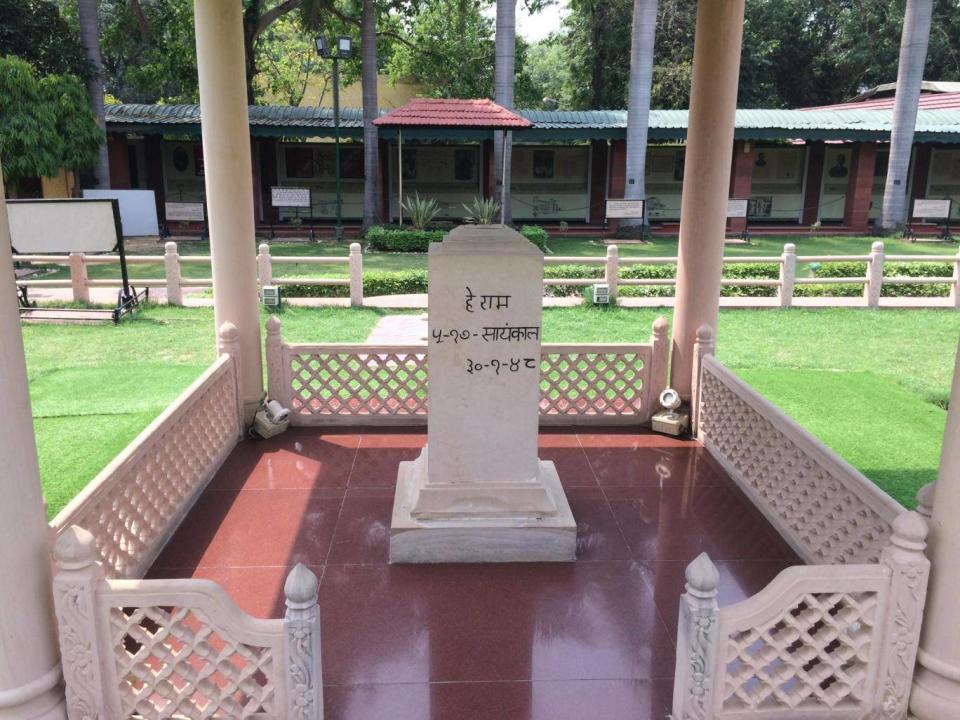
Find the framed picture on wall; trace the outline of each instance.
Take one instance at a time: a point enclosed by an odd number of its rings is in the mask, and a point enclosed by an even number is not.
[[[555,169],[555,154],[553,150],[535,150],[533,153],[533,177],[538,179],[553,178]]]
[[[454,179],[458,181],[471,181],[475,180],[476,158],[474,150],[467,148],[459,148],[454,150]]]
[[[284,154],[287,177],[294,178],[313,178],[315,174],[315,166],[312,148],[306,147],[301,148],[286,148]]]

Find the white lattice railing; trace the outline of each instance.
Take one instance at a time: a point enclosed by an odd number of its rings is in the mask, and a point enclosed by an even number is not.
[[[893,519],[905,509],[868,479],[745,383],[702,348],[712,342],[704,327],[696,356],[701,358],[695,417],[697,435],[706,448],[807,564],[876,562],[889,541]]]
[[[121,578],[142,577],[238,441],[242,432],[236,371],[237,331],[232,325],[225,325],[220,332],[220,357],[77,495],[51,522],[58,534],[72,524],[87,528],[96,539],[97,550],[109,576]]]
[[[106,580],[97,557],[93,535],[72,525],[61,533],[54,548],[58,571],[54,579],[53,590],[66,689],[68,719],[73,720],[140,718],[150,720],[223,718],[233,720],[320,720],[322,716],[322,677],[320,655],[320,631],[316,576],[300,564],[289,573],[284,588],[287,609],[283,620],[255,619],[240,610],[218,584],[205,580]]]
[[[358,424],[423,425],[427,415],[427,346],[284,344],[279,319],[274,316],[267,321],[268,394],[292,411],[293,425]],[[639,424],[647,422],[655,408],[659,392],[666,387],[668,356],[668,325],[662,317],[654,322],[650,344],[544,344],[541,350],[541,424]]]
[[[686,593],[681,597],[673,710],[673,720],[715,720],[739,718],[777,718],[783,720],[806,720],[812,718],[905,720],[906,716],[930,567],[924,553],[927,525],[917,513],[904,512],[895,519],[890,544],[884,548],[877,564],[824,565],[786,568],[763,591],[739,603],[720,609],[717,603],[718,570],[704,553],[687,568]]]

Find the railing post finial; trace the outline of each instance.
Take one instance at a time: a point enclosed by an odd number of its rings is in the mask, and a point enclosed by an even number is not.
[[[781,307],[788,307],[792,306],[795,289],[796,270],[797,264],[796,245],[793,243],[786,243],[783,248],[783,252],[781,257],[780,272],[778,292],[779,303]]]
[[[218,333],[218,349],[221,354],[228,354],[236,359],[239,353],[239,332],[236,326],[230,322],[224,322],[220,327]]]
[[[716,342],[714,330],[710,325],[705,323],[697,329],[693,352],[693,359],[690,406],[691,432],[696,437],[699,424],[699,408],[701,377],[703,358],[708,355],[715,355]]]
[[[284,587],[287,608],[284,619],[285,672],[286,676],[288,713],[287,717],[299,720],[319,720],[323,717],[322,694],[322,672],[318,599],[318,580],[315,574],[302,564],[298,564],[288,575]]]
[[[350,303],[352,307],[361,307],[363,304],[363,262],[361,245],[357,242],[350,243],[349,254],[349,277]]]
[[[864,298],[868,307],[875,308],[879,306],[883,282],[885,258],[883,241],[876,241],[872,244],[866,271],[866,281],[864,289]]]
[[[168,305],[183,305],[183,299],[181,269],[177,243],[174,241],[167,241],[164,246],[165,250],[164,257],[165,277],[167,300]]]
[[[617,245],[613,244],[606,247],[606,259],[604,277],[606,283],[609,289],[609,295],[611,302],[615,300],[618,294],[619,276],[619,250]]]
[[[99,615],[97,591],[104,578],[103,569],[96,559],[96,542],[91,532],[72,524],[61,532],[54,545],[54,554],[58,570],[53,580],[54,610],[59,630],[59,641],[66,694],[67,716],[71,718],[95,718],[118,717],[117,709],[111,707],[116,688],[105,687],[103,672],[113,659],[109,656],[101,657],[103,649],[97,619]]]
[[[281,330],[281,320],[275,315],[271,315],[266,322],[267,395],[270,399],[278,401],[285,407],[290,407],[290,391],[285,377],[283,357],[284,353],[283,340]]]
[[[686,592],[681,596],[673,706],[673,718],[711,718],[715,649],[719,608],[716,598],[719,579],[719,572],[706,553],[702,553],[686,567]]]
[[[885,717],[906,717],[919,641],[929,575],[930,563],[924,552],[928,530],[927,524],[921,513],[906,511],[896,517],[892,522],[893,533],[889,544],[881,553],[880,563],[890,571],[889,607],[882,633],[881,666],[878,674],[877,695],[872,706],[884,709]]]

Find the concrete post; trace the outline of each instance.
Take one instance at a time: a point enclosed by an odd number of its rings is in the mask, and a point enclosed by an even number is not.
[[[350,286],[350,303],[352,307],[361,307],[363,304],[363,261],[360,243],[355,242],[350,244],[349,264]]]
[[[73,302],[89,302],[89,293],[87,271],[85,260],[83,253],[69,253],[69,267],[71,282]]]
[[[693,349],[697,329],[704,324],[717,328],[727,207],[744,11],[744,0],[701,0],[698,4],[687,144],[683,185],[675,312],[674,317],[671,383],[684,399],[689,399],[691,391]]]
[[[3,550],[0,554],[0,714],[0,720],[60,720],[66,717],[59,655],[52,607],[49,532],[41,489],[22,336],[20,326],[4,189],[0,169],[0,457],[4,466],[0,476],[0,530]]]
[[[610,302],[613,303],[617,297],[619,277],[619,260],[618,247],[615,245],[609,245],[607,249],[605,269],[605,282],[609,288],[609,292]]]
[[[876,241],[872,245],[866,271],[866,283],[864,289],[864,299],[868,307],[873,308],[879,307],[883,280],[884,268],[884,245],[882,241]]]
[[[749,141],[737,141],[734,146],[733,157],[733,166],[731,171],[730,198],[749,198],[752,191],[752,176],[755,163],[755,148],[754,143]],[[742,233],[747,227],[747,217],[743,218],[732,218],[728,220],[729,231],[735,233]]]
[[[960,717],[960,626],[957,605],[960,589],[960,519],[960,349],[957,350],[948,415],[943,441],[938,478],[935,487],[932,516],[929,522],[928,555],[931,561],[931,574],[909,711],[919,720],[955,720]]]
[[[271,285],[273,280],[272,275],[272,259],[270,253],[270,245],[262,242],[259,246],[259,252],[257,258],[258,274],[259,284],[261,288],[266,285]]]
[[[165,242],[165,253],[164,257],[167,303],[171,305],[183,305],[183,299],[181,281],[181,271],[177,243],[172,241]]]
[[[780,307],[790,307],[792,304],[794,293],[797,266],[796,245],[792,243],[785,243],[781,259],[778,295]]]
[[[255,239],[252,170],[245,77],[243,12],[241,0],[194,0],[195,28],[206,189],[213,277],[215,328],[229,322],[237,327],[240,344],[240,389],[245,422],[251,421],[263,391],[259,315],[255,258],[250,249]]]

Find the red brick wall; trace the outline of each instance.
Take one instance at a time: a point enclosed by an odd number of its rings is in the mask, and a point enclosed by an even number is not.
[[[811,225],[818,221],[821,196],[821,190],[825,152],[825,143],[816,141],[809,144],[809,151],[807,155],[807,164],[802,215],[801,220],[803,224]]]
[[[755,146],[753,142],[739,140],[734,143],[732,159],[730,190],[730,198],[749,198],[752,190],[752,177],[755,159]],[[747,218],[729,218],[728,223],[728,229],[732,232],[742,232],[746,226]]]
[[[592,141],[591,146],[591,163],[589,197],[589,203],[590,207],[589,216],[591,223],[598,223],[602,222],[605,210],[606,188],[608,173],[607,161],[608,145],[607,141]]]

